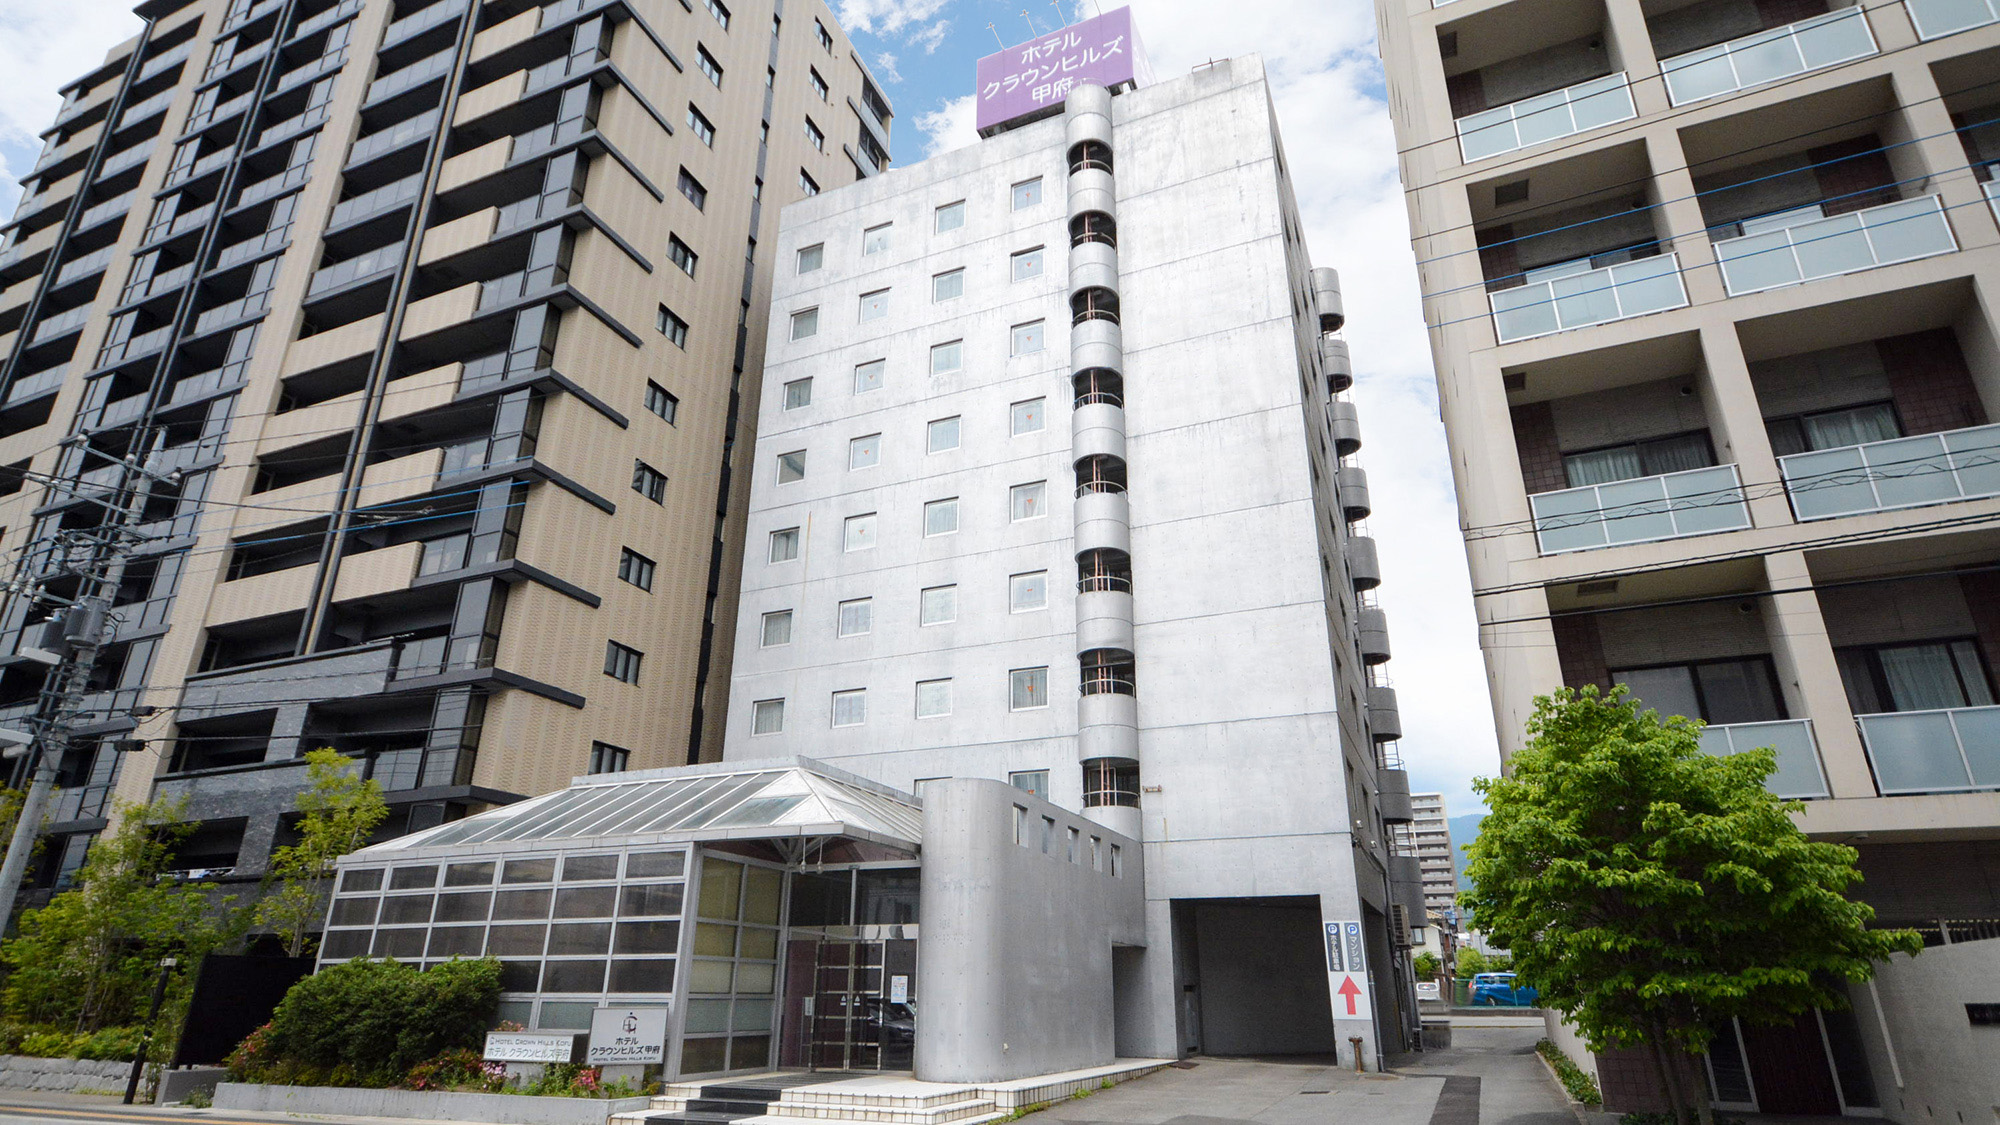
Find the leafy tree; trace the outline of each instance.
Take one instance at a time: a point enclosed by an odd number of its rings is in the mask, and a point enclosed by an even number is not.
[[[1491,971],[1488,960],[1484,953],[1474,946],[1466,945],[1459,948],[1455,958],[1456,976],[1462,979],[1468,979],[1479,973]]]
[[[1430,951],[1424,951],[1415,958],[1413,968],[1415,976],[1420,980],[1434,980],[1438,976],[1441,969],[1441,962],[1437,955]]]
[[[1510,759],[1510,776],[1475,781],[1491,810],[1472,849],[1466,903],[1477,910],[1482,930],[1509,948],[1522,979],[1539,987],[1541,1005],[1561,1010],[1594,1050],[1630,1046],[1647,1048],[1679,1122],[1713,1117],[1687,1058],[1706,1049],[1712,1019],[1781,1024],[1812,1007],[1839,1008],[1847,1002],[1837,982],[1868,980],[1876,961],[1922,948],[1915,932],[1867,929],[1873,910],[1843,893],[1860,878],[1852,848],[1808,839],[1787,815],[1801,806],[1773,797],[1763,785],[1777,763],[1769,748],[1720,758],[1698,748],[1699,722],[1642,711],[1619,687],[1607,697],[1588,687],[1539,698],[1527,728],[1529,745]]]
[[[307,753],[308,785],[295,800],[301,813],[299,842],[275,849],[268,874],[278,885],[266,893],[256,908],[255,921],[273,928],[284,942],[288,955],[298,957],[310,952],[313,931],[319,929],[326,915],[328,893],[337,860],[362,845],[388,813],[378,781],[361,779],[353,761],[329,747]]]

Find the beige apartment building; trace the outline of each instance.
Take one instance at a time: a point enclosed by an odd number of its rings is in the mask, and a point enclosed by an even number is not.
[[[360,758],[389,793],[392,835],[564,785],[576,775],[718,758],[748,476],[731,470],[754,443],[772,244],[782,204],[884,168],[890,108],[820,0],[147,0],[144,30],[71,85],[0,251],[0,561],[20,585],[0,610],[0,727],[28,725],[48,678],[43,620],[122,539],[123,578],[56,801],[37,886],[66,880],[116,799],[183,795],[201,827],[178,861],[197,877],[255,880],[283,833],[308,749],[328,745]]]
[[[1650,707],[1705,719],[1712,753],[1775,747],[1777,792],[1804,800],[1804,829],[1858,847],[1867,881],[1855,889],[1885,924],[1919,928],[1930,948],[1851,989],[1852,1011],[1816,1013],[1787,1027],[1722,1027],[1706,1066],[1717,1104],[1773,1112],[1842,1112],[1904,1120],[1988,1119],[1999,1099],[1990,988],[2000,957],[2000,424],[2000,13],[1991,0],[1696,0],[1380,0],[1381,44],[1502,752],[1519,748],[1534,696],[1562,685],[1625,684]],[[1611,1106],[1644,1098],[1625,1059],[1597,1059]]]

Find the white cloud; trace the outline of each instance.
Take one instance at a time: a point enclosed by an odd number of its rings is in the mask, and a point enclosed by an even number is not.
[[[976,110],[974,97],[970,94],[947,100],[933,110],[919,114],[914,121],[915,126],[926,138],[924,157],[927,158],[974,143],[979,139],[976,130]]]
[[[940,20],[912,35],[905,41],[914,46],[921,46],[927,55],[934,54],[943,41],[950,27],[950,20]]]
[[[51,124],[61,103],[58,87],[101,64],[107,48],[137,32],[143,24],[131,11],[131,0],[62,0],[58,4],[28,0],[0,0],[0,73],[7,77],[0,85],[0,152],[6,159],[6,178],[0,185],[0,213],[10,213],[19,191],[13,181],[28,171],[42,146],[38,134]]]
[[[896,35],[906,27],[923,24],[946,6],[949,0],[839,0],[837,16],[842,27],[850,33],[864,32],[882,36]]]
[[[897,56],[887,52],[877,53],[873,63],[873,71],[887,83],[899,83],[903,80],[897,68]]]

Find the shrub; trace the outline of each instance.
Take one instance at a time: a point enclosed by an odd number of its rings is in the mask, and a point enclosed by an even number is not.
[[[497,1092],[504,1083],[507,1071],[503,1065],[492,1067],[485,1063],[478,1050],[460,1047],[449,1050],[413,1066],[401,1085],[412,1090],[443,1090],[475,1086],[487,1092]]]
[[[1536,1050],[1545,1058],[1572,1099],[1587,1105],[1594,1106],[1601,1104],[1601,1096],[1595,1078],[1584,1071],[1549,1039],[1544,1038],[1536,1044]]]
[[[79,1038],[73,1046],[75,1056],[83,1059],[128,1061],[134,1058],[144,1037],[144,1029],[137,1027],[106,1028]]]
[[[23,1037],[19,1050],[21,1054],[35,1057],[52,1058],[71,1057],[71,1043],[75,1037],[60,1031],[36,1030]]]
[[[302,1084],[330,1081],[342,1085],[385,1086],[405,1079],[414,1067],[455,1049],[476,1047],[492,1021],[499,995],[499,963],[490,959],[456,960],[423,971],[396,961],[357,960],[334,966],[296,983],[275,1010],[271,1022],[247,1038],[229,1058],[231,1073],[245,1080]]]

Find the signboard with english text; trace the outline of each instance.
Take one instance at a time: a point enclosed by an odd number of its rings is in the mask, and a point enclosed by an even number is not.
[[[1152,80],[1151,70],[1134,31],[1129,8],[1119,8],[984,57],[976,65],[976,127],[983,136],[993,126],[1062,105],[1069,92],[1080,85],[1093,84],[1111,88],[1129,82],[1143,86]]]
[[[668,1007],[606,1007],[593,1010],[590,1037],[585,1061],[588,1066],[664,1064],[669,1011]]]
[[[567,1063],[576,1061],[578,1035],[567,1033],[488,1032],[482,1057],[485,1061],[524,1063]]]

